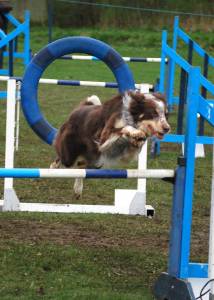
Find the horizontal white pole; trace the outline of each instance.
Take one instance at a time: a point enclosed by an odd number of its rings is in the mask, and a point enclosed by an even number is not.
[[[164,169],[153,169],[149,170],[149,169],[144,170],[134,169],[121,170],[113,169],[114,170],[108,169],[45,169],[23,168],[0,168],[0,178],[110,178],[160,178],[158,179],[169,177],[174,177],[175,173],[174,170]]]
[[[80,86],[89,86],[96,87],[94,86],[101,87],[105,87],[105,84],[107,83],[103,82],[89,81],[80,81]]]
[[[147,62],[161,62],[161,58],[146,58],[147,60]],[[167,61],[167,59],[164,60]]]
[[[127,172],[127,178],[154,178],[159,179],[168,177],[172,178],[175,176],[175,172],[174,170],[166,169],[156,169],[158,170],[152,169],[139,170],[137,169],[128,169]]]
[[[155,57],[122,57],[124,61],[129,62],[133,62],[137,63],[142,62],[161,62],[161,58]],[[58,58],[63,59],[80,60],[95,61],[101,61],[97,57],[88,55],[66,55]],[[166,57],[165,62],[167,62],[168,61]],[[36,55],[35,53],[34,56]]]
[[[37,212],[45,212],[66,213],[89,213],[110,214],[126,214],[126,215],[130,214],[128,210],[121,210],[121,208],[116,206],[117,205],[98,205],[76,204],[58,204],[52,203],[54,204],[48,203],[28,203],[20,202],[19,209],[20,211]],[[144,210],[153,210],[153,209],[150,205],[146,205]],[[4,203],[0,201],[0,207]]]
[[[111,213],[113,214],[118,213],[120,212],[116,211],[116,207],[112,205],[93,205],[73,204],[64,204],[34,203],[25,203],[21,202],[20,205],[20,210],[23,211],[29,211],[36,212],[34,211],[41,212],[54,212],[69,213],[73,212],[74,213]]]
[[[39,81],[39,83],[46,84],[61,85],[78,86],[103,87],[117,87],[117,83],[115,82],[109,82],[91,81],[87,81],[69,80],[53,79],[41,78]],[[153,89],[154,86],[152,84],[144,83],[136,83],[135,86],[137,89],[141,89],[144,86],[149,89]],[[10,79],[22,80],[22,78],[20,77],[14,77],[4,76],[0,76],[0,81],[7,81]]]
[[[86,176],[86,170],[84,169],[39,169],[40,173],[40,177],[45,178],[81,178],[85,178]]]

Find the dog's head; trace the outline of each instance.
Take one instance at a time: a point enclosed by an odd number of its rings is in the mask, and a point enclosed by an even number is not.
[[[167,108],[165,99],[163,95],[159,93],[148,93],[132,92],[127,93],[131,99],[129,102],[129,111],[134,121],[136,128],[141,130],[145,132],[147,136],[151,136],[155,135],[157,138],[162,139],[164,135],[170,131],[170,126],[167,121]]]

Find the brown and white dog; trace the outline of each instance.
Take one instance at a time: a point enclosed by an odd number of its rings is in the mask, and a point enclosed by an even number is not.
[[[51,164],[50,168],[58,168],[62,165],[67,168],[75,166],[79,168],[99,168],[112,165],[119,160],[129,160],[136,158],[147,138],[154,135],[161,139],[171,129],[166,118],[167,109],[163,95],[159,93],[151,93],[145,94],[135,91],[130,91],[123,95],[119,95],[109,100],[102,104],[97,96],[92,96],[82,103],[72,112],[67,121],[63,124],[59,130],[54,143],[57,155],[56,160]],[[74,186],[74,191],[77,197],[81,196],[83,187],[83,180],[76,178]]]

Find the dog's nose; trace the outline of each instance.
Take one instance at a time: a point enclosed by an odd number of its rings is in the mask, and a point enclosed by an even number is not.
[[[170,126],[166,124],[166,125],[163,126],[163,130],[165,134],[166,133],[170,131]]]

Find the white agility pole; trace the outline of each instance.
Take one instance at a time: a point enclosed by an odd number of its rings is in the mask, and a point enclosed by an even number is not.
[[[213,156],[212,175],[211,196],[211,201],[210,220],[210,227],[209,246],[209,256],[208,269],[208,273],[209,279],[214,279],[214,144],[213,146]],[[214,300],[214,282],[211,282],[210,285],[210,300]]]
[[[21,86],[21,82],[19,81],[17,82],[16,97],[16,122],[15,126],[16,130],[15,139],[15,150],[18,151],[19,143],[19,137],[20,121],[20,106],[21,96],[20,92]]]
[[[57,79],[53,79],[41,78],[39,81],[39,83],[44,84],[61,85],[70,86],[76,86],[95,87],[113,88],[117,88],[118,86],[118,84],[114,82],[87,81],[71,80],[66,79],[66,80]],[[136,89],[140,89],[145,86],[145,89],[147,89],[151,90],[155,87],[151,84],[145,83],[136,83],[135,86]],[[20,81],[23,79],[20,77],[14,77],[4,76],[0,76],[0,81],[7,81],[10,79],[17,79],[15,80]]]
[[[13,168],[14,166],[14,161],[15,127],[15,120],[16,98],[16,80],[12,79],[10,79],[9,81],[8,79],[7,90],[7,100],[6,123],[6,131],[5,154],[5,168]],[[12,207],[14,210],[18,209],[19,205],[19,201],[13,188],[13,178],[5,178],[4,183],[4,208],[7,210],[11,210]]]
[[[129,62],[150,62],[159,63],[161,62],[161,58],[153,57],[122,57],[124,61]],[[100,61],[97,57],[88,55],[65,55],[61,57],[58,58],[60,59],[64,59],[79,60],[96,61]],[[168,62],[168,59],[165,59],[165,62]],[[34,57],[36,54],[35,52]]]
[[[134,169],[123,169],[119,170],[115,169],[56,169],[34,168],[0,168],[0,178],[79,178],[90,179],[94,178],[107,179],[113,179],[118,178],[122,179],[141,178],[151,178],[156,179],[171,178],[175,176],[175,171],[171,169],[148,169],[144,170]]]

